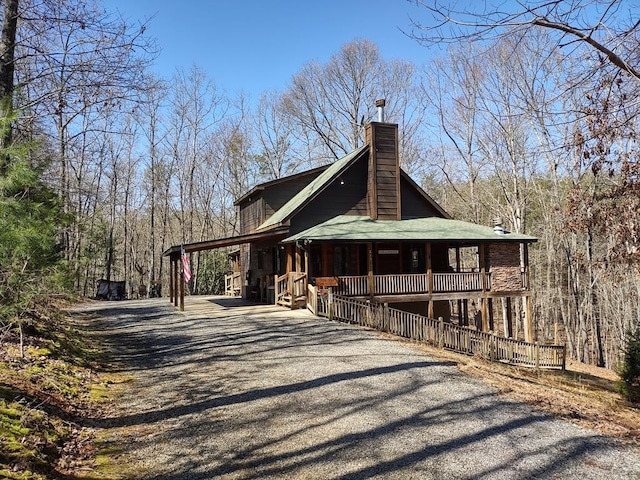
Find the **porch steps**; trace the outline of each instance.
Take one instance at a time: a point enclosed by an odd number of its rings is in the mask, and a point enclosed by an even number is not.
[[[297,297],[296,302],[295,300],[295,305],[292,305],[292,299],[291,295],[284,295],[275,303],[278,305],[290,308],[300,308],[306,306],[306,296]]]

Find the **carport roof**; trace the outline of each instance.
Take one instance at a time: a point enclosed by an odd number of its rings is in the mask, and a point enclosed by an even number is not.
[[[186,253],[194,252],[237,245],[268,239],[279,239],[289,233],[289,227],[285,226],[272,229],[268,231],[222,238],[218,239],[192,243],[187,243],[183,245],[175,245],[164,251],[162,256],[180,255],[182,246]]]

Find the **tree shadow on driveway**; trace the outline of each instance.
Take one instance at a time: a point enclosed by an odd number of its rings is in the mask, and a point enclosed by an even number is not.
[[[383,338],[377,333],[298,313],[216,299],[209,314],[205,306],[184,315],[160,304],[124,305],[95,312],[95,327],[114,350],[121,369],[135,375],[136,381],[117,414],[98,422],[119,439],[128,438],[127,459],[136,478],[167,479],[250,478],[549,478],[640,478],[638,452],[538,412],[525,405],[496,396],[496,391],[456,370],[455,363],[437,360],[402,343]]]

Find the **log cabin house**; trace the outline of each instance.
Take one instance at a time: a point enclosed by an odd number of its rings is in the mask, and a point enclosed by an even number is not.
[[[234,272],[227,276],[227,293],[254,300],[294,307],[304,305],[308,284],[321,289],[331,288],[333,294],[367,299],[390,304],[397,308],[487,331],[499,332],[502,336],[534,341],[529,283],[528,247],[537,238],[505,231],[498,221],[494,228],[453,219],[400,168],[398,153],[398,125],[383,122],[383,101],[378,101],[378,121],[365,125],[365,144],[332,164],[258,185],[236,201],[240,216],[240,234],[234,237],[184,245],[186,252],[236,245],[240,247],[230,254]],[[183,282],[178,280],[179,245],[164,252],[171,258],[171,299],[178,305],[178,284],[182,303],[184,298]],[[523,327],[516,333],[516,311]]]

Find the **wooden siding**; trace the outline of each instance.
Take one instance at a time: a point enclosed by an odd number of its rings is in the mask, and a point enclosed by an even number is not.
[[[264,220],[264,202],[262,198],[258,196],[256,198],[240,207],[240,234],[248,234],[253,232]]]
[[[279,210],[282,206],[299,192],[318,176],[321,172],[314,171],[312,174],[301,176],[297,176],[289,181],[284,181],[273,186],[265,189],[262,194],[265,204],[265,220],[269,218],[275,211]]]
[[[364,156],[330,184],[300,212],[292,217],[290,225],[290,234],[294,234],[316,225],[339,215],[367,215],[366,199],[367,157]]]
[[[417,191],[410,182],[403,178],[401,178],[400,187],[401,185],[401,215],[402,219],[407,219],[431,217],[441,217],[442,215],[428,202],[426,198]]]
[[[401,216],[401,205],[400,172],[398,154],[398,138],[397,125],[372,122],[366,127],[366,138],[371,147],[370,154],[368,176],[368,204],[370,216],[375,219],[388,220],[399,220]]]

